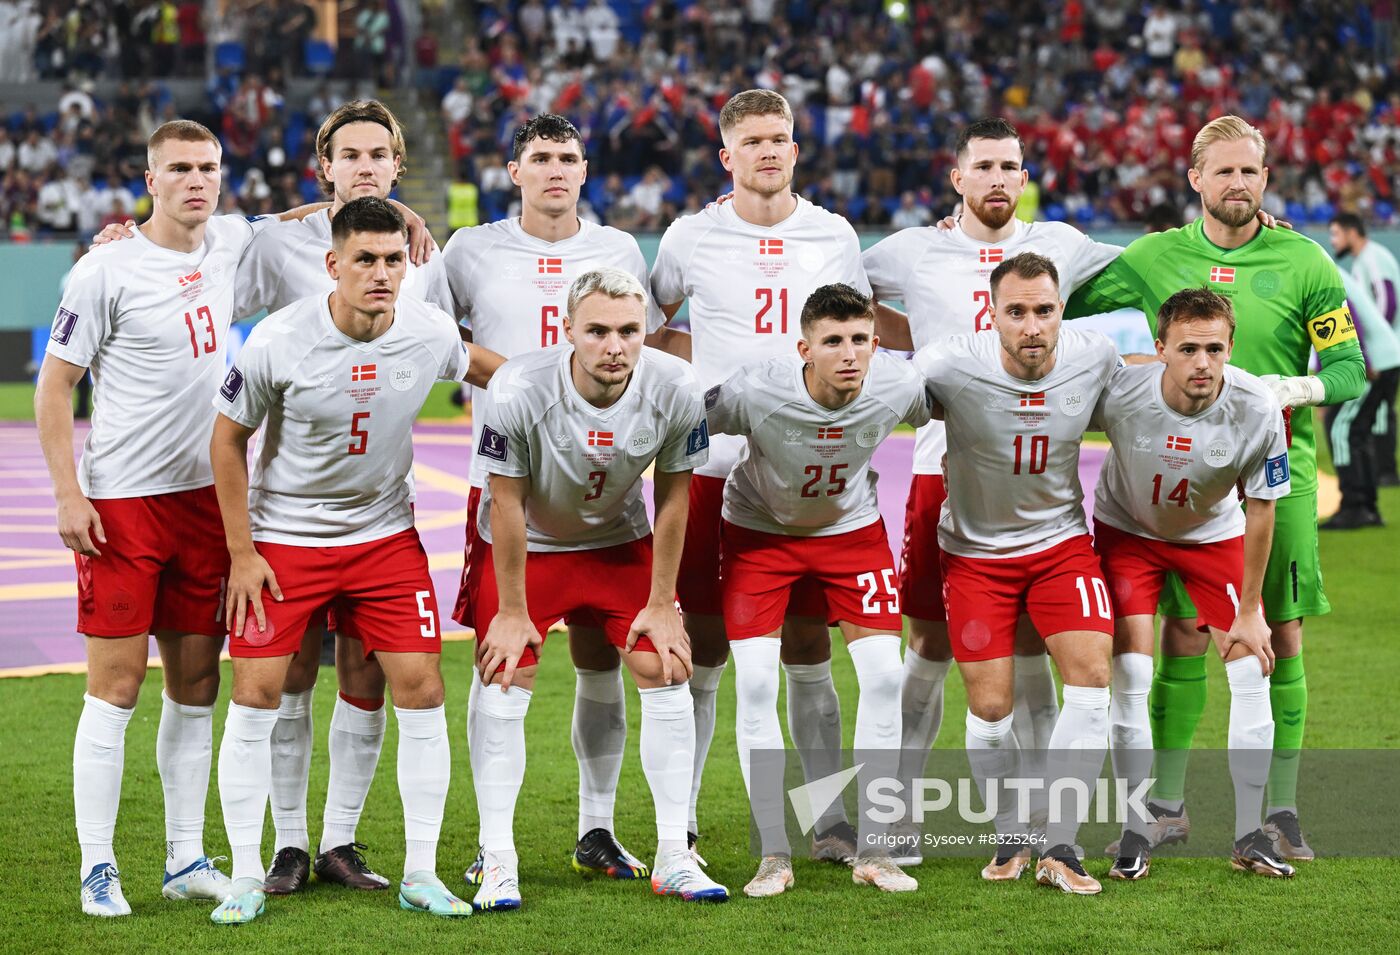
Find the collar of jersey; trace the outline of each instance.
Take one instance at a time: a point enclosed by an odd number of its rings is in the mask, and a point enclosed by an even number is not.
[[[960,241],[974,249],[1001,248],[1007,248],[1014,245],[1020,241],[1029,224],[1021,220],[1013,218],[1016,223],[1012,234],[1006,238],[997,242],[984,242],[973,237],[962,227],[963,219],[966,213],[960,213],[952,231]],[[927,227],[936,231],[939,227],[935,224]]]
[[[398,307],[396,302],[394,320],[382,335],[370,341],[361,341],[348,336],[335,325],[329,306],[329,293],[321,299],[319,310],[323,322],[329,333],[345,345],[359,351],[371,351],[380,347],[382,343],[388,341],[400,325]]]
[[[1197,239],[1213,253],[1224,256],[1242,254],[1253,247],[1257,243],[1262,243],[1264,234],[1268,231],[1267,227],[1261,226],[1254,236],[1244,244],[1234,249],[1226,249],[1215,244],[1204,232],[1204,217],[1201,217],[1186,227],[1195,231]]]
[[[785,218],[770,226],[764,226],[752,223],[738,215],[737,209],[732,201],[725,203],[719,207],[720,214],[727,216],[736,227],[751,230],[756,234],[764,235],[784,231],[794,226],[802,219],[805,205],[810,203],[800,194],[792,193],[797,201],[793,211]]]
[[[145,244],[146,248],[156,254],[172,257],[190,266],[194,266],[202,263],[209,250],[211,238],[207,223],[201,245],[190,252],[182,252],[157,244],[146,235],[139,227],[133,230],[135,234],[132,241]]]
[[[1203,421],[1215,408],[1222,407],[1228,396],[1232,387],[1228,364],[1222,371],[1223,385],[1220,393],[1214,402],[1194,415],[1184,415],[1172,408],[1165,400],[1162,390],[1162,385],[1165,371],[1153,377],[1153,393],[1156,404],[1168,415],[1184,424],[1193,424]]]
[[[592,223],[579,217],[579,230],[573,235],[553,242],[539,238],[525,231],[523,225],[521,217],[517,216],[509,220],[511,229],[522,243],[533,246],[545,251],[559,250],[576,241],[583,240]]]
[[[640,378],[643,372],[644,355],[639,357],[622,396],[611,405],[605,408],[600,408],[584,399],[578,391],[572,378],[570,367],[574,349],[570,347],[561,349],[562,355],[557,369],[563,380],[563,387],[570,403],[578,409],[596,418],[605,420],[617,414],[620,409],[635,400],[634,396],[639,392]]]

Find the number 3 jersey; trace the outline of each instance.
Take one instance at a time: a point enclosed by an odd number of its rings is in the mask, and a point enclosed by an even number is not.
[[[1239,486],[1250,499],[1277,499],[1289,495],[1290,477],[1283,419],[1273,394],[1257,377],[1227,364],[1222,389],[1214,404],[1192,417],[1177,413],[1164,402],[1162,391],[1163,365],[1156,363],[1120,368],[1101,397],[1093,420],[1107,432],[1113,445],[1099,475],[1094,504],[1095,519],[1134,535],[1175,543],[1213,543],[1243,535],[1246,521],[1235,487]]]
[[[1114,343],[1101,333],[1060,326],[1054,367],[1046,377],[1032,382],[1013,377],[1002,365],[1002,345],[996,330],[950,339],[947,343],[923,348],[913,358],[935,399],[944,408],[948,450],[946,476],[948,494],[939,522],[939,544],[945,552],[965,557],[1006,558],[1035,554],[1074,536],[1087,533],[1079,471],[1080,444],[1100,396],[1120,362]]]
[[[901,301],[908,316],[911,337],[916,351],[958,335],[970,335],[993,327],[989,277],[1004,259],[1029,250],[1048,257],[1058,269],[1061,294],[1064,298],[1114,260],[1123,251],[1120,247],[1097,242],[1069,225],[1057,222],[1018,223],[1012,236],[998,243],[982,243],[972,238],[959,226],[949,230],[927,227],[905,229],[880,241],[863,253],[864,265],[877,300]],[[935,420],[919,431],[916,439],[913,472],[917,474],[941,474],[940,460],[947,448],[943,423]]]
[[[877,473],[869,466],[876,448],[902,421],[918,428],[929,420],[929,399],[922,377],[906,360],[876,352],[858,397],[840,409],[827,409],[812,398],[804,381],[804,364],[795,354],[748,366],[705,394],[711,432],[744,436],[748,439],[725,483],[722,514],[726,521],[752,530],[792,536],[830,536],[864,528],[881,518],[876,495]]]
[[[316,295],[275,313],[256,326],[213,400],[217,411],[249,429],[262,425],[249,484],[249,515],[253,540],[303,546],[341,546],[375,541],[414,526],[407,476],[412,467],[412,425],[435,380],[464,380],[470,360],[452,322],[435,307],[404,297],[397,300],[393,322],[385,333],[369,343],[352,339],[334,326],[327,296]]]
[[[475,456],[488,474],[530,479],[526,504],[527,550],[534,552],[588,550],[636,541],[651,532],[642,490],[642,477],[654,461],[656,469],[668,473],[693,470],[706,462],[709,442],[701,391],[690,364],[652,348],[643,348],[623,395],[609,407],[599,408],[585,400],[575,386],[571,372],[572,345],[563,344],[512,359],[495,374],[486,393]],[[491,489],[488,481],[481,497],[478,526],[482,538],[491,543]]]
[[[581,220],[576,235],[552,243],[525,232],[518,217],[457,231],[451,236],[441,256],[448,280],[433,287],[440,294],[435,303],[471,329],[473,342],[494,351],[508,359],[564,341],[563,326],[569,289],[577,276],[601,267],[618,268],[638,278],[645,290],[648,281],[646,263],[634,237],[622,231]],[[472,422],[482,421],[484,391],[472,389]],[[483,487],[486,476],[480,461],[473,456],[469,483]],[[647,332],[660,327],[664,316],[649,306]]]
[[[210,404],[224,374],[224,347],[233,312],[236,266],[249,241],[276,219],[246,219],[241,216],[214,216],[206,223],[203,245],[187,254],[156,245],[139,230],[134,238],[95,247],[73,266],[47,343],[47,353],[72,364],[90,368],[94,390],[94,413],[77,474],[86,497],[101,499],[147,496],[209,486],[213,481],[208,449],[215,414]]]
[[[651,275],[652,295],[659,306],[689,300],[694,368],[705,388],[729,379],[738,365],[795,353],[801,311],[811,291],[826,284],[844,283],[867,295],[871,290],[861,263],[858,237],[846,220],[798,196],[796,209],[784,220],[768,228],[741,219],[733,201],[711,205],[698,213],[675,221],[663,235]],[[731,436],[716,438],[708,464],[697,473],[724,479],[737,459],[744,441]]]

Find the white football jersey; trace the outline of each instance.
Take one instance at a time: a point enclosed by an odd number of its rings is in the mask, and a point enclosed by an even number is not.
[[[326,254],[332,247],[331,216],[328,208],[298,221],[279,222],[263,231],[245,252],[238,271],[235,320],[243,320],[265,309],[274,313],[310,295],[329,295],[336,288],[326,269]],[[409,262],[399,295],[436,303],[445,296],[438,284],[445,286],[446,280],[442,256],[434,245],[434,254],[424,266],[418,267]]]
[[[1027,251],[1041,254],[1053,261],[1059,274],[1061,299],[1066,301],[1075,289],[1108,265],[1122,252],[1121,247],[1097,242],[1062,221],[1026,223],[1017,221],[1014,234],[998,244],[977,242],[959,226],[948,231],[926,226],[899,231],[865,250],[862,259],[876,299],[903,302],[915,350],[957,335],[970,335],[993,327],[989,277],[1002,260]],[[935,420],[919,431],[916,439],[913,472],[917,474],[941,474],[941,459],[947,447],[943,423]]]
[[[85,496],[96,499],[147,496],[209,486],[214,482],[208,452],[214,416],[210,403],[224,375],[224,347],[233,313],[237,262],[251,240],[276,219],[214,216],[206,224],[203,246],[187,254],[157,246],[139,230],[134,238],[94,247],[71,270],[47,345],[49,355],[92,370],[94,403],[91,426],[78,469],[79,482]]]
[[[929,421],[929,399],[923,379],[909,362],[886,353],[876,353],[859,395],[842,409],[827,409],[812,399],[804,380],[803,363],[797,355],[771,359],[745,368],[705,394],[710,433],[746,436],[747,440],[724,486],[723,517],[732,523],[761,532],[798,536],[830,536],[864,528],[880,519],[876,490],[878,475],[869,465],[876,448],[901,421],[917,427]]]
[[[687,362],[654,349],[645,348],[622,397],[606,409],[593,406],[579,394],[571,376],[572,346],[567,343],[514,358],[496,372],[486,393],[475,454],[488,474],[531,478],[526,508],[528,550],[538,552],[595,549],[636,541],[651,531],[642,490],[642,477],[651,465],[666,473],[692,470],[705,462],[709,442],[700,385]],[[491,497],[489,480],[481,496],[478,525],[482,538],[491,542],[490,513]]]
[[[304,546],[339,546],[375,541],[414,526],[407,477],[413,465],[412,425],[435,380],[464,380],[470,357],[453,324],[439,309],[416,300],[399,298],[390,328],[374,341],[360,342],[345,335],[334,325],[327,296],[317,294],[275,313],[256,326],[212,402],[217,411],[248,428],[261,428],[250,479],[249,512],[253,540]]]
[[[1222,392],[1210,407],[1190,417],[1169,409],[1162,396],[1163,365],[1155,363],[1119,368],[1100,398],[1094,421],[1105,429],[1113,445],[1099,474],[1095,495],[1094,518],[1130,534],[1177,543],[1212,543],[1243,535],[1246,521],[1236,491],[1238,481],[1248,498],[1279,499],[1289,494],[1290,477],[1283,419],[1271,390],[1252,374],[1227,364]]]
[[[914,360],[938,403],[944,408],[948,450],[946,480],[949,495],[940,516],[939,544],[948,553],[971,557],[1004,558],[1035,554],[1087,530],[1078,470],[1082,435],[1089,427],[1097,401],[1120,362],[1115,345],[1106,335],[1060,326],[1055,364],[1048,376],[1034,382],[1011,377],[1001,362],[1002,347],[996,330],[956,338],[918,351]]]
[[[818,286],[841,282],[869,295],[870,287],[861,264],[859,240],[847,220],[799,197],[796,211],[773,227],[756,226],[739,217],[733,201],[709,206],[697,214],[674,221],[663,235],[651,274],[652,296],[660,306],[688,300],[694,364],[699,379],[707,388],[730,378],[737,364],[795,354],[795,344],[800,335],[799,318],[808,296]],[[726,478],[745,443],[736,436],[715,437],[708,464],[697,473]]]
[[[579,275],[601,267],[615,267],[637,277],[645,290],[648,280],[646,262],[634,237],[617,229],[580,220],[580,229],[574,236],[555,242],[544,241],[525,232],[518,217],[455,231],[442,254],[446,281],[437,287],[442,295],[435,303],[471,329],[473,342],[496,352],[508,359],[565,341],[562,331],[569,288]],[[480,423],[484,409],[484,390],[472,389],[472,420]],[[485,471],[475,455],[471,463],[470,484],[480,487],[485,484]],[[648,333],[660,327],[665,317],[648,301]]]

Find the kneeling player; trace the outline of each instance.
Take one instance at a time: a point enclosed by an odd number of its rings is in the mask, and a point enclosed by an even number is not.
[[[707,458],[708,439],[698,382],[687,363],[644,346],[646,293],[634,275],[605,267],[581,274],[569,291],[564,329],[568,342],[513,359],[493,383],[484,405],[476,456],[490,477],[477,515],[482,552],[473,551],[470,601],[479,627],[478,665],[483,685],[469,729],[483,849],[483,878],[473,903],[478,910],[515,909],[521,904],[513,829],[514,811],[525,768],[524,720],[532,694],[538,654],[548,627],[562,617],[591,620],[593,628],[574,624],[571,642],[615,647],[641,691],[641,760],[655,803],[659,847],[651,876],[654,892],[694,900],[725,900],[728,891],[704,875],[687,843],[687,814],[695,739],[693,706],[686,680],[691,672],[689,643],[673,598],[685,528],[690,473]],[[656,542],[650,533],[642,490],[643,473],[655,462]]]
[[[1111,721],[1115,774],[1133,788],[1148,776],[1153,758],[1148,698],[1153,672],[1154,615],[1166,572],[1178,573],[1199,613],[1198,628],[1209,631],[1225,663],[1231,694],[1228,744],[1236,805],[1234,867],[1278,878],[1294,875],[1259,826],[1274,734],[1268,675],[1274,665],[1269,629],[1261,611],[1261,588],[1272,540],[1275,501],[1290,492],[1283,419],[1271,390],[1256,377],[1228,364],[1236,326],[1231,301],[1207,289],[1187,289],[1169,296],[1157,314],[1157,354],[1164,362],[1120,368],[1102,397],[1096,415],[1113,444],[1095,491],[1095,537],[1116,606]],[[1151,844],[1148,821],[1128,820],[1109,876],[1132,881],[1148,875]],[[1237,486],[1242,486],[1248,508],[1238,508]]]
[[[426,555],[417,536],[405,478],[412,465],[411,426],[435,379],[485,383],[501,359],[492,352],[461,344],[451,319],[433,307],[408,299],[396,301],[407,263],[404,219],[382,199],[368,197],[349,202],[334,216],[327,268],[337,285],[330,297],[312,296],[272,315],[255,329],[218,394],[211,458],[232,563],[228,599],[235,683],[219,759],[220,795],[233,857],[234,895],[211,915],[216,924],[249,922],[264,910],[264,872],[260,846],[271,775],[271,739],[285,676],[312,615],[328,605],[361,636],[365,654],[374,654],[392,689],[399,728],[398,778],[405,819],[406,853],[400,905],[444,916],[471,915],[471,906],[449,893],[433,872],[450,771],[449,747],[443,704],[438,619]],[[250,483],[246,462],[247,441],[266,420]],[[264,586],[274,599],[264,607]],[[250,602],[255,620],[244,619]]]
[[[929,421],[929,403],[921,376],[905,361],[875,352],[874,313],[870,299],[846,285],[832,284],[813,290],[803,307],[797,353],[746,367],[706,394],[708,417],[713,432],[748,437],[724,488],[722,541],[724,622],[736,668],[738,706],[736,728],[741,769],[758,821],[764,859],[744,891],[749,896],[777,895],[793,884],[790,847],[783,827],[783,791],[754,781],[750,759],[754,750],[781,750],[784,744],[777,711],[779,663],[784,617],[793,588],[802,581],[822,587],[833,624],[838,622],[849,647],[860,685],[855,741],[864,761],[863,779],[895,775],[900,741],[901,628],[893,561],[876,497],[876,478],[869,464],[877,446],[902,421],[917,427]],[[889,891],[913,891],[918,884],[892,861],[883,839],[862,821],[853,880]]]

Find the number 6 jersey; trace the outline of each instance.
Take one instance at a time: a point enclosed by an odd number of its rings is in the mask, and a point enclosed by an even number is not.
[[[921,349],[913,358],[946,416],[948,495],[939,522],[939,544],[946,553],[975,558],[1009,558],[1035,554],[1074,536],[1087,533],[1078,468],[1081,442],[1100,396],[1120,362],[1115,345],[1106,335],[1060,326],[1054,367],[1046,377],[1032,382],[1013,377],[1002,365],[1002,344],[995,329]]]

